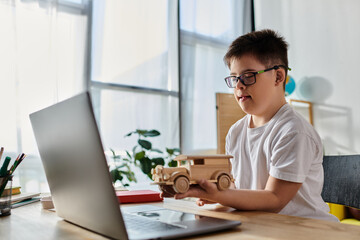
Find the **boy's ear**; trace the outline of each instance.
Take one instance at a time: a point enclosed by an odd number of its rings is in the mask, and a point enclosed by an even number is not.
[[[279,71],[277,71],[276,74],[276,85],[284,83],[282,82],[285,81],[285,72],[281,70]]]

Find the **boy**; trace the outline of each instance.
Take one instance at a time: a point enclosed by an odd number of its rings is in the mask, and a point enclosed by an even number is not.
[[[215,184],[201,179],[197,187],[191,187],[189,191],[183,194],[174,194],[176,199],[187,197],[198,197],[197,205],[201,206],[207,203],[218,203],[241,210],[259,210],[283,214],[327,220],[338,221],[336,217],[328,213],[329,209],[321,197],[323,181],[323,173],[322,162],[323,156],[321,139],[311,125],[291,108],[285,99],[285,83],[288,69],[287,50],[287,44],[281,36],[271,30],[263,30],[249,33],[238,38],[231,44],[224,58],[226,63],[230,70],[230,76],[225,78],[226,83],[230,88],[234,88],[234,97],[242,109],[247,115],[238,121],[230,128],[226,140],[226,153],[235,157],[232,160],[232,173],[235,179],[235,186],[225,191],[219,191]]]

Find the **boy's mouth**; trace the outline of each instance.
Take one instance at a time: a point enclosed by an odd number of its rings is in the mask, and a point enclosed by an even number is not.
[[[250,96],[240,96],[239,99],[242,103],[243,102],[251,98]]]

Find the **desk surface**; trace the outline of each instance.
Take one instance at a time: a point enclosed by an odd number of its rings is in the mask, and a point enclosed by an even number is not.
[[[253,212],[235,211],[233,209],[219,205],[207,205],[203,207],[197,207],[194,202],[168,199],[163,202],[151,203],[153,205],[186,212],[232,220],[238,220],[242,221],[242,225],[234,229],[222,232],[194,237],[186,239],[219,239],[224,238],[228,240],[237,239],[290,239],[294,240],[299,239],[353,239],[360,240],[360,227],[351,225],[304,218],[294,217],[276,214],[261,212]],[[42,209],[40,202],[31,204],[14,209],[9,217],[0,217],[0,239],[6,239],[10,240],[21,239],[93,239],[108,239],[104,237],[74,225],[65,221],[58,217],[55,212]]]

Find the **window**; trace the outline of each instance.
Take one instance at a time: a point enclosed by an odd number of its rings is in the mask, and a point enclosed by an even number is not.
[[[194,165],[204,165],[204,159],[197,159],[195,160],[194,161]]]
[[[180,0],[180,24],[181,80],[181,133],[182,139],[181,143],[182,151],[187,152],[197,152],[212,149],[215,153],[216,145],[216,103],[215,92],[231,92],[224,83],[224,77],[228,75],[228,70],[223,62],[223,58],[230,43],[239,36],[247,32],[251,31],[251,1],[245,0],[240,1],[234,0],[195,0]]]
[[[124,138],[126,134],[137,129],[156,129],[162,134],[158,137],[151,139],[153,146],[164,151],[165,147],[172,148],[179,147],[179,103],[178,42],[177,2],[164,0],[134,0],[130,1],[94,1],[93,11],[91,79],[90,83],[95,111],[102,137],[105,150],[113,149],[120,152],[124,150],[131,151],[137,140],[135,136]],[[138,181],[149,181],[146,177],[142,178],[142,174],[137,174]],[[140,169],[134,169],[135,173]]]
[[[84,75],[86,64],[84,60],[86,53],[88,10],[88,0],[76,4],[71,1],[17,1],[0,1],[0,63],[1,67],[0,76],[0,108],[2,113],[0,128],[0,146],[4,146],[5,150],[3,157],[10,156],[13,160],[22,152],[28,154],[26,158],[15,172],[14,185],[21,185],[23,191],[49,191],[29,118],[29,114],[69,97],[84,90],[86,81]]]

